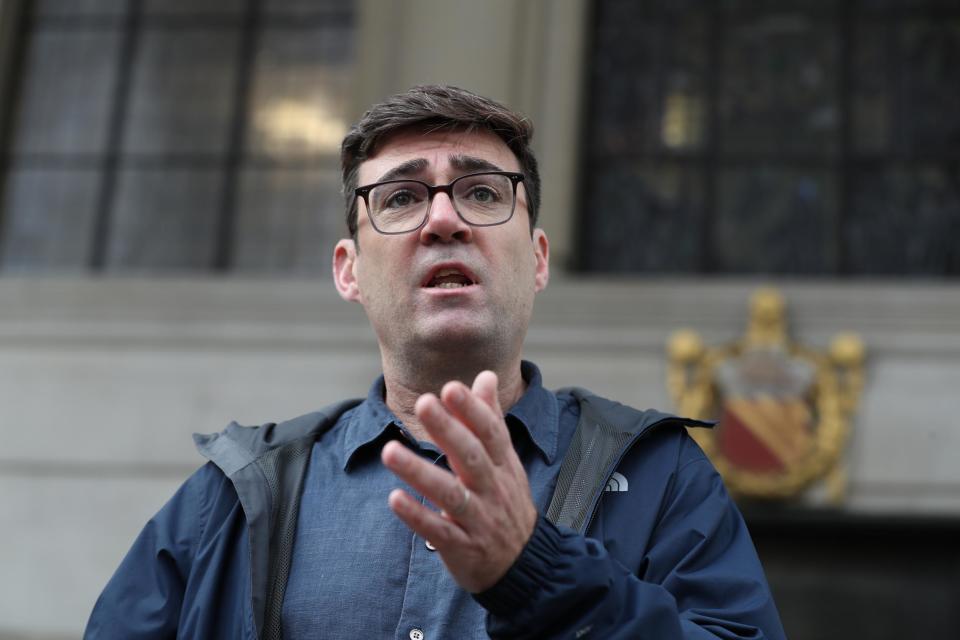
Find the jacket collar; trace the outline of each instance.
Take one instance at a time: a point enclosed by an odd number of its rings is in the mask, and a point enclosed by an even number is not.
[[[330,405],[316,412],[311,413],[280,423],[270,423],[253,427],[242,426],[235,422],[230,423],[222,432],[210,434],[193,434],[194,443],[201,454],[215,464],[229,477],[267,453],[282,446],[304,438],[314,439],[335,424],[341,415],[361,402],[357,399],[352,399]]]

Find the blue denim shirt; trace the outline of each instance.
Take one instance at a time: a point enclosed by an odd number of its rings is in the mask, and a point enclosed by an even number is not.
[[[387,441],[397,438],[432,463],[447,467],[446,457],[434,444],[416,441],[384,404],[384,384],[382,376],[373,384],[365,401],[347,413],[314,445],[302,495],[291,569],[283,607],[283,629],[286,640],[325,638],[387,638],[424,640],[486,638],[486,612],[469,594],[458,587],[444,567],[440,557],[394,515],[387,506],[387,494],[399,485],[423,502],[424,498],[396,478],[380,461],[380,450]],[[505,415],[515,447],[527,472],[535,504],[543,513],[551,497],[562,460],[579,418],[579,405],[570,394],[555,394],[545,389],[537,366],[524,361],[521,372],[528,385],[524,395]]]

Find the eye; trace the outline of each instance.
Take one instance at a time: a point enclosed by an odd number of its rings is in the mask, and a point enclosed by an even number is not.
[[[478,203],[485,204],[490,204],[500,200],[499,194],[495,189],[488,185],[482,184],[472,186],[466,195],[466,197]]]
[[[381,204],[382,209],[400,209],[409,207],[417,204],[418,199],[414,193],[407,189],[399,189],[385,196]]]

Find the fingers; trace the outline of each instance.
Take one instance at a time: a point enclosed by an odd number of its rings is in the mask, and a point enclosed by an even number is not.
[[[388,499],[389,507],[410,529],[436,547],[445,565],[459,585],[471,592],[479,592],[493,585],[513,564],[531,535],[536,523],[537,510],[532,501],[527,476],[513,447],[500,404],[497,375],[488,371],[477,375],[471,388],[460,382],[451,382],[444,386],[439,397],[429,393],[419,397],[414,407],[415,418],[433,441],[447,455],[450,471],[432,463],[397,441],[385,443],[381,456],[385,466],[417,492],[444,511],[439,512],[400,489],[393,490]]]
[[[494,372],[487,370],[478,374],[473,383],[472,391],[476,394],[488,404],[497,416],[502,416],[503,412],[499,402],[499,396],[498,377]]]
[[[445,452],[450,466],[466,485],[478,491],[484,491],[489,483],[493,465],[484,443],[479,439],[474,431],[466,426],[467,422],[459,420],[446,409],[436,396],[426,394],[418,399],[414,409],[418,419],[434,440],[439,448]],[[451,389],[450,393],[457,395],[457,389]]]
[[[465,521],[471,514],[471,499],[463,483],[447,471],[421,458],[396,441],[391,441],[384,446],[381,455],[384,465],[419,493],[423,495],[457,521]]]
[[[496,375],[486,370],[478,375],[471,390],[459,382],[451,382],[444,386],[441,396],[441,400],[445,408],[460,422],[469,428],[482,444],[493,465],[500,466],[505,463],[512,448],[512,443],[499,406]]]
[[[412,530],[423,538],[427,540],[441,552],[454,546],[469,543],[467,535],[457,524],[425,506],[400,489],[394,489],[388,497],[388,503],[392,511]]]

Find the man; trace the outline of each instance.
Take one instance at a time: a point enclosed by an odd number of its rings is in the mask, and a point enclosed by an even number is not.
[[[363,402],[350,401],[292,421],[250,429],[233,424],[221,434],[196,438],[200,451],[212,461],[197,472],[146,527],[97,602],[87,630],[88,638],[486,638],[783,638],[780,623],[751,541],[718,476],[676,418],[633,410],[579,391],[547,392],[535,365],[520,360],[535,295],[548,284],[550,243],[537,225],[539,180],[528,121],[495,102],[452,87],[417,87],[371,108],[347,136],[341,151],[350,238],[337,242],[333,263],[334,282],[342,298],[363,305],[380,346],[383,372]],[[578,502],[550,502],[555,490],[593,486]],[[614,465],[630,490],[601,493]],[[585,461],[605,445],[612,465],[591,471]],[[600,483],[575,485],[592,474]]]

